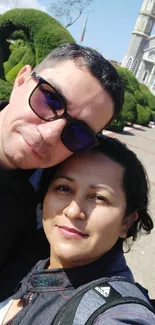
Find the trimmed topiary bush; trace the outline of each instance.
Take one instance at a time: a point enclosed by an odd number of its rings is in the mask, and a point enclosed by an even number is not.
[[[4,45],[8,39],[10,39],[13,34],[15,38],[20,34],[23,40],[23,32],[25,35],[25,39],[27,40],[28,44],[31,49],[31,56],[29,56],[30,62],[28,61],[25,63],[30,64],[33,59],[34,65],[39,64],[44,58],[47,55],[56,47],[63,43],[75,43],[75,41],[66,29],[57,21],[46,13],[40,11],[35,9],[13,9],[0,16],[0,46],[3,51]],[[17,29],[20,33],[15,33]],[[25,59],[23,62],[27,61]]]
[[[144,96],[146,96],[148,103],[148,105],[151,110],[155,110],[155,97],[145,85],[140,83],[139,86],[140,84],[140,89]]]
[[[12,88],[12,86],[7,82],[1,79],[0,80],[0,100],[9,100],[10,95]]]
[[[154,121],[155,119],[155,111],[149,110],[151,111],[150,120],[150,121]]]
[[[127,69],[125,69],[126,71],[125,70],[128,79],[132,87],[134,92],[137,90],[139,90],[139,83],[136,78],[134,74],[132,72]]]
[[[124,121],[122,116],[120,114],[118,117],[114,119],[110,125],[109,125],[107,129],[113,132],[114,132],[118,133],[123,131],[124,125]]]
[[[147,98],[141,91],[137,90],[136,90],[134,94],[135,96],[135,100],[136,98],[137,103],[143,106],[147,106],[148,105],[148,101]]]
[[[132,93],[126,92],[125,93],[125,98],[122,112],[122,116],[125,122],[130,122],[131,124],[136,123],[137,119],[137,113],[136,104],[136,100]]]
[[[27,48],[25,47],[27,46],[23,46],[19,48],[14,50],[10,56],[8,61],[4,63],[4,67],[5,75],[20,62],[24,55]]]
[[[125,91],[127,91],[131,93],[134,93],[134,90],[128,78],[128,73],[127,75],[128,70],[124,68],[120,67],[116,67],[116,69],[120,76],[123,86]]]
[[[12,86],[14,83],[14,81],[18,73],[23,66],[22,62],[20,62],[6,74],[6,79]]]
[[[4,80],[6,78],[12,85],[15,78],[19,71],[24,65],[29,64],[33,67],[39,63],[55,48],[61,44],[66,43],[75,43],[75,41],[67,30],[57,21],[46,13],[33,9],[13,9],[6,12],[0,16],[0,78]],[[0,98],[3,97],[3,88],[2,90],[2,97],[0,93]],[[7,98],[9,96],[6,94]]]
[[[137,104],[137,124],[143,125],[144,126],[148,126],[149,123],[151,118],[151,112],[149,108],[148,107],[144,107],[139,104]]]

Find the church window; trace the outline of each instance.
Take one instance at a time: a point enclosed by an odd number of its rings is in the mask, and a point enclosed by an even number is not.
[[[144,3],[143,4],[141,9],[144,10],[145,10],[146,4],[147,4],[147,0],[146,0],[142,2]]]
[[[122,67],[125,67],[126,66],[127,56],[128,55],[125,55],[122,61]]]
[[[133,59],[133,57],[130,57],[127,62],[126,67],[129,71],[130,70],[132,65]]]
[[[149,74],[149,71],[147,69],[143,74],[142,78],[142,82],[145,83],[147,82]]]
[[[155,51],[151,51],[148,56],[149,59],[154,60],[155,60]]]
[[[140,16],[137,20],[135,27],[135,29],[138,29],[140,24],[141,19]]]
[[[147,4],[146,9],[147,11],[151,11],[152,9],[153,0],[149,0]]]
[[[138,59],[136,59],[133,64],[133,65],[132,69],[133,73],[137,73],[136,72],[138,65]]]
[[[150,33],[150,32],[152,28],[153,22],[150,20],[147,25],[147,27],[146,32],[149,33]]]
[[[140,29],[144,31],[146,26],[147,21],[146,18],[143,18],[140,25]]]

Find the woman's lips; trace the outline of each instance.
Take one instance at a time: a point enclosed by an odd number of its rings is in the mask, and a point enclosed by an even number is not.
[[[71,228],[64,226],[57,226],[59,229],[60,233],[64,236],[68,238],[84,238],[88,237],[88,235],[73,228]]]

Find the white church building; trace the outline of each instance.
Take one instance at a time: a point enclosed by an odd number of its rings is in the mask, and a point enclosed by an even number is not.
[[[155,96],[155,35],[150,36],[155,22],[155,0],[144,0],[135,25],[127,51],[123,60],[121,66],[126,68],[133,72],[136,77],[138,81],[145,84],[151,91]]]

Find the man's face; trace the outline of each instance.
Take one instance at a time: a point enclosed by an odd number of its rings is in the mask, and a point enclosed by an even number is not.
[[[48,122],[41,120],[31,109],[28,102],[29,97],[37,82],[34,78],[30,78],[30,69],[27,65],[21,72],[16,79],[15,85],[11,96],[9,105],[0,113],[0,130],[1,134],[0,145],[0,154],[1,164],[9,168],[21,168],[25,169],[34,168],[44,168],[52,166],[64,160],[72,154],[64,145],[61,140],[61,134],[66,122],[65,118]],[[89,71],[85,68],[79,68],[71,61],[66,61],[55,65],[51,68],[46,69],[40,72],[40,76],[49,82],[63,94],[67,101],[67,112],[72,117],[85,121],[96,133],[105,126],[112,117],[114,109],[114,104],[109,94],[103,88],[95,77],[91,75]]]

